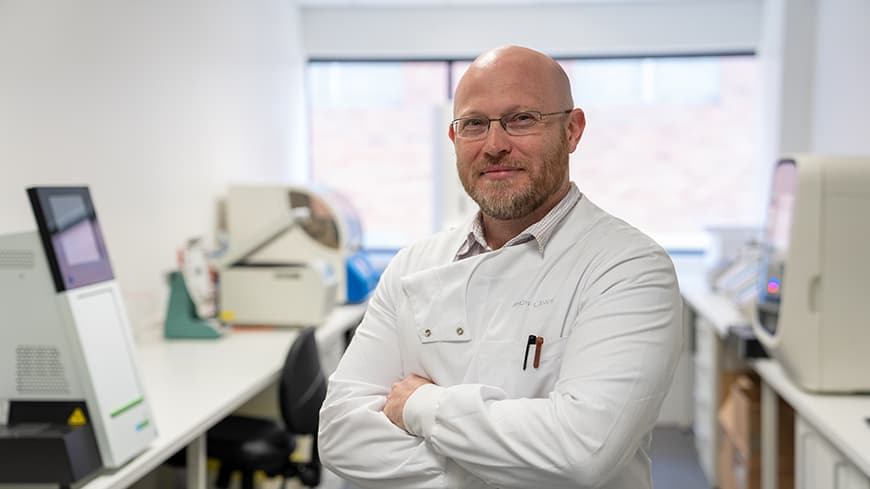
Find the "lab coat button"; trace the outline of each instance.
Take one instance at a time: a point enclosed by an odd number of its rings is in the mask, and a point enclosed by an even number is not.
[[[427,337],[431,336],[431,331],[430,329],[426,329],[423,333],[425,337]]]
[[[464,329],[461,327],[457,327],[456,330],[457,335],[462,336],[464,333]]]

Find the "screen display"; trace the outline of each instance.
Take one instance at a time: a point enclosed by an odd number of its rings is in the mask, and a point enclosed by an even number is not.
[[[114,277],[97,216],[87,187],[35,187],[27,190],[37,223],[39,233],[58,293],[110,280]]]
[[[759,321],[764,328],[773,335],[776,331],[779,307],[789,247],[794,207],[798,181],[796,164],[794,160],[782,160],[777,164],[773,177],[770,202],[767,212],[767,222],[764,240],[760,271],[759,293],[757,307]]]
[[[788,250],[797,181],[796,167],[794,163],[784,162],[778,165],[773,177],[773,181],[770,206],[768,210],[766,242],[776,250],[778,255],[784,259]]]
[[[89,218],[83,198],[79,195],[57,195],[49,197],[49,203],[53,212],[58,230],[57,239],[68,264],[74,266],[98,261],[102,258],[94,232],[94,227]]]

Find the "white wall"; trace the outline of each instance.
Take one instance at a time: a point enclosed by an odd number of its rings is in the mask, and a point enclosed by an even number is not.
[[[818,0],[817,13],[814,78],[815,82],[813,101],[812,151],[862,155],[870,155],[870,71],[870,3],[866,0]]]
[[[770,0],[765,3],[762,33],[758,54],[761,62],[762,118],[762,145],[763,161],[772,168],[778,156],[784,152],[809,152],[811,122],[807,116],[812,110],[813,77],[812,73],[815,60],[815,0]],[[766,184],[760,194],[767,196]]]
[[[870,112],[870,49],[870,4],[865,0],[766,0],[762,40],[759,51],[764,69],[763,84],[765,160],[772,166],[777,155],[796,152],[807,152],[864,155],[870,155],[870,122],[865,115]]]
[[[0,2],[0,211],[0,233],[35,229],[24,187],[51,184],[84,184],[90,186],[114,266],[136,329],[162,327],[166,295],[163,275],[175,266],[175,249],[191,236],[211,234],[215,226],[216,202],[229,181],[305,180],[305,132],[302,81],[304,60],[300,46],[297,8],[289,0],[166,0],[138,2],[42,0],[4,0]]]
[[[315,58],[473,58],[485,50],[504,44],[526,45],[555,56],[684,53],[699,53],[754,50],[758,41],[762,0],[626,0],[619,1],[583,2],[571,5],[505,6],[384,7],[374,8],[305,6],[301,8],[303,44],[309,56]]]

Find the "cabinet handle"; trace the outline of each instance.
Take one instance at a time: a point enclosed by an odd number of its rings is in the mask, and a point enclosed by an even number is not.
[[[841,469],[846,469],[844,462],[839,460],[834,463],[834,479],[832,487],[837,488],[841,487],[840,483],[841,475]],[[844,487],[846,486],[841,486]]]
[[[796,448],[800,454],[799,462],[796,460],[795,474],[796,478],[796,487],[804,488],[808,482],[804,480],[808,477],[805,472],[807,465],[805,462],[805,457],[809,457],[808,442],[812,441],[813,433],[805,431],[799,429],[800,425],[798,427],[799,440],[797,441],[798,445]],[[798,463],[800,464],[800,469],[796,468]]]

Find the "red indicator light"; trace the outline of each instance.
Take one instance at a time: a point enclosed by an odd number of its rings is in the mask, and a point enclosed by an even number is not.
[[[779,281],[775,279],[771,279],[767,284],[767,292],[770,294],[775,294],[779,292],[781,287]]]

